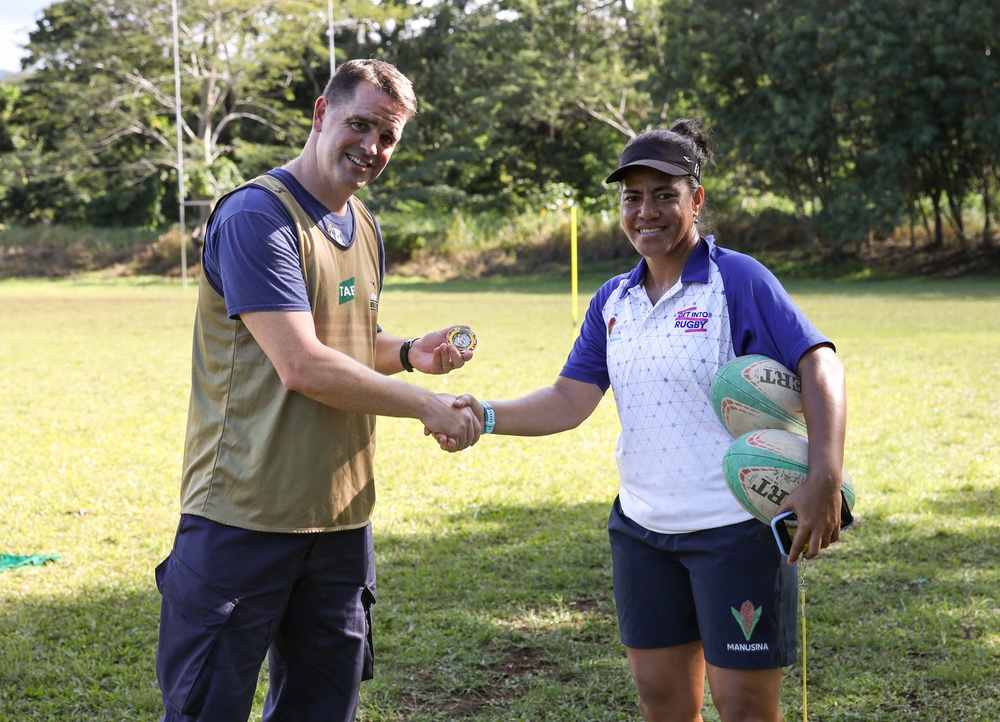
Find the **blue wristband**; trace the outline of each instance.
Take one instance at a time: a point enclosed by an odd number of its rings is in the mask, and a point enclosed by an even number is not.
[[[484,433],[489,434],[493,432],[495,425],[495,413],[493,407],[487,402],[481,402],[484,412]]]

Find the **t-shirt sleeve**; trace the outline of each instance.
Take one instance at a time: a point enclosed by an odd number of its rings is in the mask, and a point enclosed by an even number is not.
[[[218,293],[224,297],[230,318],[237,318],[241,313],[265,311],[311,311],[301,264],[295,227],[286,209],[274,195],[265,189],[249,187],[234,193],[223,201],[210,223],[203,252],[203,267],[207,280]]]
[[[821,344],[833,345],[829,338],[822,334],[800,310],[774,275],[763,264],[744,254],[724,253],[715,259],[722,275],[729,309],[733,343],[735,355],[761,354],[777,360],[791,370],[796,371],[801,357],[808,349]]]
[[[590,303],[578,336],[560,373],[561,376],[596,385],[605,393],[610,386],[610,378],[607,365],[607,343],[608,331],[604,318],[604,309],[612,293],[619,291],[621,277],[616,277],[603,285],[594,296]]]

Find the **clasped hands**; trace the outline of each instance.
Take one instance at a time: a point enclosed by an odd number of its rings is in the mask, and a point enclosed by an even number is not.
[[[454,436],[425,423],[424,433],[429,436],[433,436],[442,450],[452,453],[463,450],[475,444],[481,436],[484,426],[484,412],[481,403],[471,395],[467,394],[456,396],[449,394],[437,394],[438,398],[448,404],[449,410],[463,419],[471,419],[473,423],[472,435]]]

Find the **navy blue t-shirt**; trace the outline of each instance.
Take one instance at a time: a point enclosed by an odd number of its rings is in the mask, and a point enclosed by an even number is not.
[[[209,223],[202,257],[203,271],[209,284],[225,299],[229,316],[236,319],[241,313],[267,311],[311,311],[300,261],[298,243],[294,222],[281,202],[274,194],[263,188],[250,186],[239,190],[223,200]],[[280,180],[335,245],[348,249],[354,243],[355,219],[350,204],[344,216],[333,213],[301,186],[290,172],[276,168],[268,173]],[[381,232],[376,220],[379,248],[384,263]]]

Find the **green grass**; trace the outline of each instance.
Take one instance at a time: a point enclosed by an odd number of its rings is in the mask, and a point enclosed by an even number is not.
[[[792,283],[789,290],[818,326],[836,340],[849,375],[847,466],[858,489],[858,523],[837,546],[806,567],[808,704],[810,720],[996,720],[1000,699],[1000,287],[995,281]],[[159,600],[151,570],[168,553],[176,520],[181,447],[186,412],[195,288],[150,280],[0,283],[0,553],[60,555],[59,562],[0,573],[0,722],[158,719],[158,696],[153,665]],[[581,429],[542,439],[488,438],[461,455],[443,455],[412,420],[382,419],[379,428],[379,500],[374,517],[379,583],[375,615],[376,679],[363,687],[361,722],[471,720],[475,722],[637,720],[634,694],[616,629],[605,524],[618,481],[613,458],[617,421],[610,395]],[[454,322],[469,323],[481,338],[474,363],[450,377],[412,377],[430,388],[500,398],[530,391],[556,377],[574,336],[567,279],[536,279],[431,285],[394,278],[383,297],[381,321],[392,333],[413,335]],[[801,664],[788,669],[782,704],[787,720],[802,719]],[[582,279],[580,317],[598,278]],[[260,719],[263,676],[253,719]],[[718,719],[707,700],[705,720]]]

